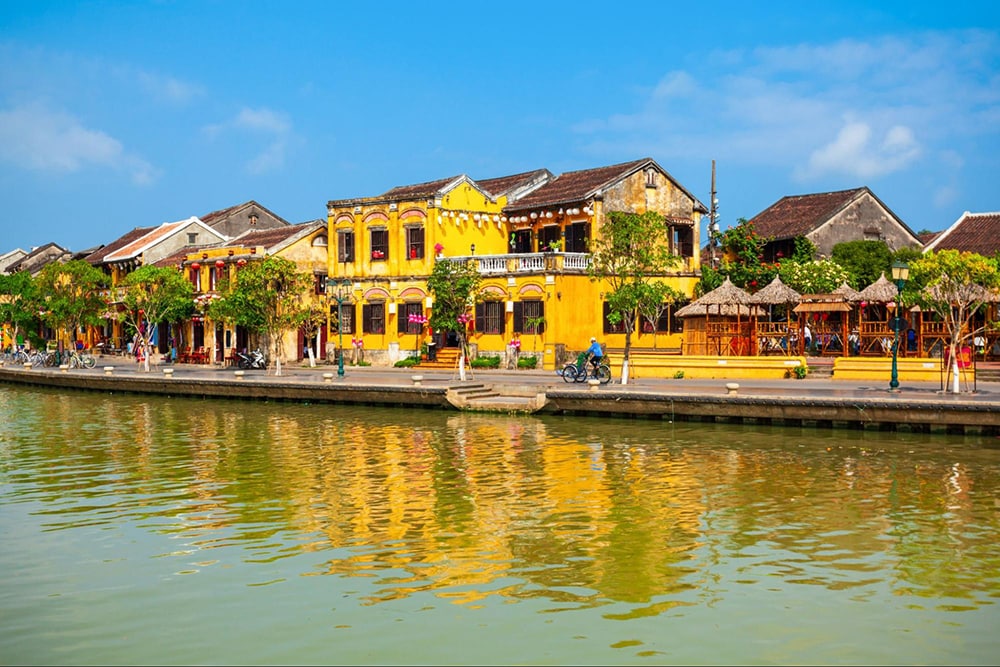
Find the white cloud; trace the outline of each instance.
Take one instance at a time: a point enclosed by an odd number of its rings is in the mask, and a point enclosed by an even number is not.
[[[232,119],[223,123],[206,126],[202,129],[210,138],[215,139],[229,132],[240,132],[263,137],[266,145],[245,165],[249,173],[260,174],[276,170],[284,166],[285,158],[289,142],[293,135],[292,126],[286,115],[269,109],[254,109],[244,108]]]
[[[783,168],[800,179],[815,179],[834,174],[871,178],[912,169],[923,154],[936,153],[963,140],[975,142],[977,137],[996,137],[1000,130],[1000,97],[993,65],[1000,56],[1000,44],[995,33],[977,31],[928,33],[745,50],[721,50],[704,54],[690,70],[667,72],[623,112],[620,106],[602,117],[584,119],[573,130],[590,139],[592,152],[654,154],[664,159],[703,158],[706,154],[733,164]]]
[[[0,159],[22,169],[40,171],[77,172],[91,166],[99,166],[127,171],[137,184],[147,184],[156,178],[156,170],[144,160],[126,152],[121,142],[101,131],[87,128],[77,119],[68,113],[53,111],[40,104],[29,104],[0,111]]]
[[[884,134],[881,141],[873,141],[873,130],[869,124],[861,122],[847,122],[840,130],[833,141],[812,152],[805,168],[796,169],[796,177],[803,181],[829,174],[846,174],[864,180],[882,176],[906,168],[920,155],[920,149],[909,128],[901,126],[890,127]]]
[[[136,75],[141,87],[155,100],[166,102],[176,105],[186,105],[204,94],[203,87],[188,83],[172,77],[139,71]]]

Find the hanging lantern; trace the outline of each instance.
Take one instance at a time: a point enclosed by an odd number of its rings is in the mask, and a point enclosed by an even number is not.
[[[196,262],[195,262],[191,264],[191,268],[194,270],[199,270],[201,267],[200,263]]]
[[[243,258],[240,258],[237,262],[237,266],[241,268],[245,266],[247,264],[247,260]]]
[[[215,262],[215,266],[220,269],[224,267],[225,263],[224,261],[220,259]]]

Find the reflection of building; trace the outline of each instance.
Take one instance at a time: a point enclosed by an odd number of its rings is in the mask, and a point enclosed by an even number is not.
[[[476,181],[464,175],[421,184],[396,187],[377,197],[331,200],[327,205],[331,245],[329,276],[351,281],[351,302],[344,307],[344,333],[362,338],[367,359],[388,365],[420,348],[422,327],[410,322],[410,316],[428,316],[434,304],[425,284],[436,260],[474,260],[483,279],[475,310],[475,332],[469,340],[478,354],[502,355],[513,334],[521,336],[521,356],[534,355],[548,368],[586,347],[589,336],[603,334],[602,342],[611,347],[624,346],[624,333],[609,324],[603,295],[608,286],[590,280],[588,252],[609,211],[658,212],[667,218],[662,240],[682,259],[680,265],[663,278],[677,290],[690,295],[699,277],[698,234],[700,216],[708,210],[654,161],[648,158],[621,164],[561,174],[555,178],[545,169],[510,176]],[[679,346],[679,330],[666,315],[656,328],[661,346]],[[436,341],[439,350],[456,344],[454,340],[442,335]],[[643,342],[641,332],[632,343],[652,346],[652,334]]]

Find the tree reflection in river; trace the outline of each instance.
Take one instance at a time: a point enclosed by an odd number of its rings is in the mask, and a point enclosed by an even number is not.
[[[0,388],[0,427],[5,485],[0,504],[37,503],[37,531],[84,531],[128,525],[171,538],[172,548],[146,556],[182,560],[199,565],[276,569],[282,576],[332,577],[358,583],[357,598],[366,607],[426,596],[474,610],[500,602],[540,602],[548,612],[604,608],[604,618],[625,621],[687,608],[725,607],[746,596],[788,594],[798,585],[836,592],[845,606],[903,596],[909,608],[952,612],[994,606],[999,588],[1000,454],[995,440],[950,436],[561,417],[529,417],[319,405],[240,403],[72,394]]]

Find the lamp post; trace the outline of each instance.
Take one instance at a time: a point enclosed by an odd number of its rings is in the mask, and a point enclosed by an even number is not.
[[[344,364],[343,337],[343,312],[342,307],[344,302],[348,299],[350,292],[351,281],[347,279],[341,280],[334,279],[327,281],[326,286],[327,297],[336,300],[338,307],[338,315],[337,322],[339,338],[338,348],[338,367],[337,374],[339,378],[343,378],[345,374]]]
[[[909,270],[909,266],[905,263],[896,261],[892,264],[891,269],[892,276],[897,288],[895,315],[893,321],[894,337],[894,341],[892,349],[892,360],[890,384],[890,391],[897,391],[899,386],[897,362],[898,350],[900,339],[900,329],[905,321],[901,316],[901,307],[900,298],[903,287],[908,278]]]

